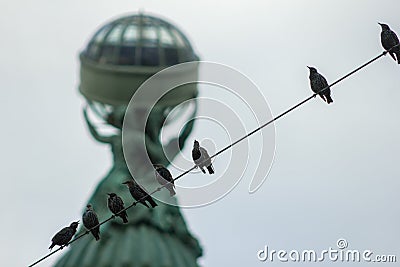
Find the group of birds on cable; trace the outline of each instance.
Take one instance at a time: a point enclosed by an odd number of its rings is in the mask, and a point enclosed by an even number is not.
[[[399,40],[395,32],[393,32],[387,24],[382,23],[378,23],[381,27],[382,31],[381,32],[381,43],[383,47],[398,64],[400,64],[400,49]],[[307,66],[310,72],[309,76],[310,82],[310,86],[313,92],[319,95],[323,100],[329,104],[333,102],[331,95],[331,91],[327,81],[324,76],[319,73],[316,68]]]
[[[128,187],[130,193],[135,200],[148,208],[156,208],[157,204],[148,192],[132,178],[122,183]],[[200,146],[199,141],[195,140],[192,152],[192,158],[196,166],[204,173],[207,173],[203,168],[207,168],[209,174],[214,174],[214,168],[212,164],[211,159],[206,149]],[[164,187],[169,191],[171,197],[176,194],[174,180],[169,170],[161,164],[153,164],[155,171],[155,177],[158,183]],[[100,240],[100,226],[98,217],[91,204],[88,204],[85,211],[82,216],[83,225],[90,231],[97,241]],[[49,248],[51,250],[56,245],[61,246],[59,247],[67,246],[76,232],[78,227],[79,221],[71,222],[70,226],[64,228],[57,232],[52,239],[52,243]],[[107,206],[114,216],[120,217],[124,223],[128,223],[127,215],[122,198],[114,193],[108,193]]]
[[[387,24],[379,23],[381,27],[381,43],[383,47],[398,64],[400,64],[400,45],[399,40],[395,32],[393,32]],[[329,104],[333,102],[329,85],[326,79],[318,72],[316,68],[307,66],[309,69],[310,86],[313,92],[319,95],[325,102]],[[205,168],[207,169],[209,174],[214,174],[214,169],[209,155],[206,149],[200,146],[199,142],[195,139],[192,154],[192,158],[196,166],[204,173],[206,173]],[[133,198],[138,202],[149,208],[155,208],[157,204],[148,192],[139,185],[133,178],[123,183],[127,186]],[[57,233],[52,239],[52,243],[49,248],[50,250],[56,245],[62,247],[67,246],[69,242],[76,233],[79,221],[71,222],[70,226],[64,228]],[[170,192],[170,197],[176,194],[175,189],[174,180],[169,170],[160,164],[154,164],[156,180]],[[83,225],[92,233],[96,240],[100,240],[100,227],[97,215],[89,203],[82,217]],[[114,193],[109,193],[107,203],[110,210],[114,215],[120,217],[124,223],[128,223],[127,214],[125,209],[123,199]]]

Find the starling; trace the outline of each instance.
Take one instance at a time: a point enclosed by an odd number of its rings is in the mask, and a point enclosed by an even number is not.
[[[82,217],[83,225],[92,233],[96,240],[97,242],[100,238],[100,230],[99,221],[97,215],[93,209],[91,204],[89,204],[88,203],[87,208]],[[97,226],[97,227],[94,226],[98,225]]]
[[[381,43],[384,49],[386,50],[390,50],[389,53],[392,58],[396,61],[396,57],[397,59],[398,64],[400,64],[400,51],[399,40],[395,32],[392,31],[387,24],[379,23],[378,23],[381,27],[382,28],[381,35]]]
[[[153,165],[155,168],[155,175],[157,180],[159,184],[164,185],[165,185],[165,188],[170,191],[170,196],[174,196],[176,193],[174,189],[175,188],[174,181],[174,180],[171,174],[167,168],[160,164],[155,164]]]
[[[123,223],[128,223],[127,214],[126,210],[119,212],[125,208],[124,205],[123,200],[119,196],[114,193],[108,193],[109,196],[108,199],[107,203],[110,210],[113,214],[123,219]]]
[[[148,208],[150,208],[149,207],[146,202],[147,201],[149,202],[152,208],[156,207],[158,205],[157,204],[149,194],[133,179],[131,179],[122,183],[125,184],[126,184],[132,196],[135,200],[140,202],[142,204]]]
[[[310,72],[309,78],[310,80],[310,85],[313,92],[319,94],[319,95],[324,101],[328,103],[328,104],[333,102],[333,101],[330,95],[331,94],[330,87],[329,88],[328,85],[327,80],[320,74],[317,71],[314,67],[312,67],[306,66],[309,68]],[[328,87],[328,88],[321,92],[320,91],[322,90],[327,87]]]
[[[203,173],[206,173],[204,169],[205,166],[210,174],[214,174],[214,170],[213,166],[211,162],[211,159],[206,149],[200,146],[198,141],[196,140],[195,139],[192,153],[192,157],[194,161],[195,164],[200,168]]]
[[[69,227],[65,227],[61,230],[55,234],[51,241],[52,241],[52,243],[49,248],[50,250],[56,245],[63,247],[63,246],[67,246],[68,243],[72,238],[75,235],[77,227],[78,227],[79,221],[75,222],[72,222]]]

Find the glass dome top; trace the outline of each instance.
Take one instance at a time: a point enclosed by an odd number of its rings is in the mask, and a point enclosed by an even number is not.
[[[189,41],[181,31],[171,24],[159,18],[142,14],[136,14],[124,17],[113,21],[105,25],[98,30],[90,41],[86,49],[82,52],[81,56],[97,63],[113,65],[152,66],[169,66],[184,62],[199,60]]]

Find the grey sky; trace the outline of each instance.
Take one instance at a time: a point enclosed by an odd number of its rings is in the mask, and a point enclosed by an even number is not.
[[[111,156],[108,147],[95,143],[89,135],[83,121],[81,109],[83,101],[76,90],[79,83],[79,67],[78,54],[98,27],[115,17],[141,9],[161,16],[179,26],[189,37],[201,59],[230,65],[247,75],[259,86],[270,104],[274,115],[310,95],[307,65],[315,66],[331,82],[382,52],[379,39],[380,28],[377,22],[386,22],[400,35],[399,0],[333,1],[161,1],[51,1],[0,1],[0,32],[3,39],[0,53],[1,93],[3,121],[0,175],[2,179],[2,234],[0,262],[2,266],[25,266],[46,254],[53,233],[81,216],[81,211],[98,182],[110,168]],[[377,254],[396,254],[399,261],[400,211],[399,201],[400,173],[397,161],[400,150],[400,123],[398,118],[400,93],[400,67],[389,57],[385,57],[333,88],[333,105],[328,106],[319,99],[311,102],[276,123],[276,156],[269,176],[259,191],[250,195],[247,191],[251,177],[245,177],[229,195],[212,205],[183,211],[192,231],[199,239],[205,250],[201,263],[205,266],[264,266],[257,260],[256,252],[267,244],[273,249],[323,249],[334,247],[338,238],[346,238],[351,249],[371,249]],[[208,125],[197,124],[192,136],[207,136]],[[51,266],[63,253],[59,253],[38,266]],[[216,158],[215,170],[224,169],[225,160]],[[224,147],[229,141],[221,136],[216,145],[218,149]],[[284,266],[299,266],[299,263],[280,263]],[[203,90],[200,96],[207,96],[207,90]],[[188,146],[183,153],[191,153]]]

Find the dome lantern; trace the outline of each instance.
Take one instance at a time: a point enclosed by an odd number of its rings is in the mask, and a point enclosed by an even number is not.
[[[175,26],[159,18],[141,13],[119,18],[103,26],[96,32],[80,55],[81,65],[81,83],[79,87],[80,92],[89,100],[112,105],[127,104],[138,87],[147,79],[164,68],[181,63],[199,60],[186,36]],[[176,99],[177,103],[181,102],[196,95],[197,91],[197,85],[189,85],[179,89],[182,93],[182,99]],[[196,67],[179,74],[192,76],[196,80],[198,71]]]

